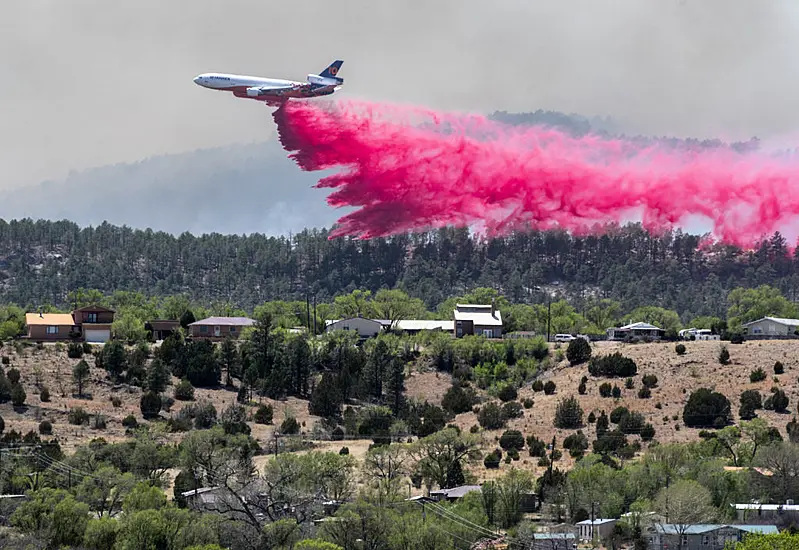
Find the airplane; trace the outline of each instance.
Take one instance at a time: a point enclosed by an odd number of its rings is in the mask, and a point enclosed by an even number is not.
[[[345,80],[337,76],[343,62],[342,60],[336,60],[319,74],[308,74],[305,82],[239,75],[215,73],[205,73],[197,76],[193,80],[197,85],[211,89],[231,92],[235,97],[252,99],[264,102],[270,106],[280,106],[290,98],[309,98],[330,95],[339,89]]]

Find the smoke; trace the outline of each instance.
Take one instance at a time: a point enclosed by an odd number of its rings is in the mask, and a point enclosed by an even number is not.
[[[550,128],[506,126],[478,116],[443,113],[425,109],[353,101],[333,103],[290,102],[273,113],[282,145],[304,171],[339,170],[319,180],[317,187],[334,189],[327,200],[331,206],[357,208],[340,219],[332,236],[370,238],[452,225],[478,227],[492,236],[524,227],[543,229],[562,228],[576,234],[596,233],[608,224],[622,223],[638,215],[646,229],[655,232],[678,226],[693,218],[711,222],[714,236],[724,242],[747,247],[778,230],[789,235],[795,232],[792,224],[799,212],[799,159],[727,146],[703,148],[699,142],[637,142],[591,136],[575,138]]]

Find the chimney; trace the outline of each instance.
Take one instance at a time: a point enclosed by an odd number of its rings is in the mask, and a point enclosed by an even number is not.
[[[491,303],[491,316],[494,317],[495,317],[495,308],[496,310],[495,304],[495,300],[496,299],[492,298]]]

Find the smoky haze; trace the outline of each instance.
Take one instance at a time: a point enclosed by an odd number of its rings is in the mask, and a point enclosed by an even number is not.
[[[799,5],[794,0],[761,2],[746,0],[568,1],[496,0],[491,2],[458,0],[388,2],[303,0],[299,3],[229,0],[106,2],[82,0],[12,0],[0,6],[0,66],[3,77],[0,89],[0,189],[65,176],[69,170],[140,159],[148,156],[273,138],[274,130],[269,108],[195,86],[191,79],[201,72],[220,71],[303,80],[307,73],[319,71],[334,58],[344,59],[342,97],[421,104],[445,110],[532,111],[540,108],[612,117],[627,131],[739,139],[789,136],[799,125],[799,76],[794,53],[799,50]]]

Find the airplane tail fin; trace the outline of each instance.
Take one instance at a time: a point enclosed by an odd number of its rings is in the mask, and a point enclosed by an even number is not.
[[[343,83],[343,79],[337,76],[338,73],[343,63],[343,60],[336,60],[326,68],[323,72],[319,73],[319,76],[326,78],[337,80],[339,83]]]

